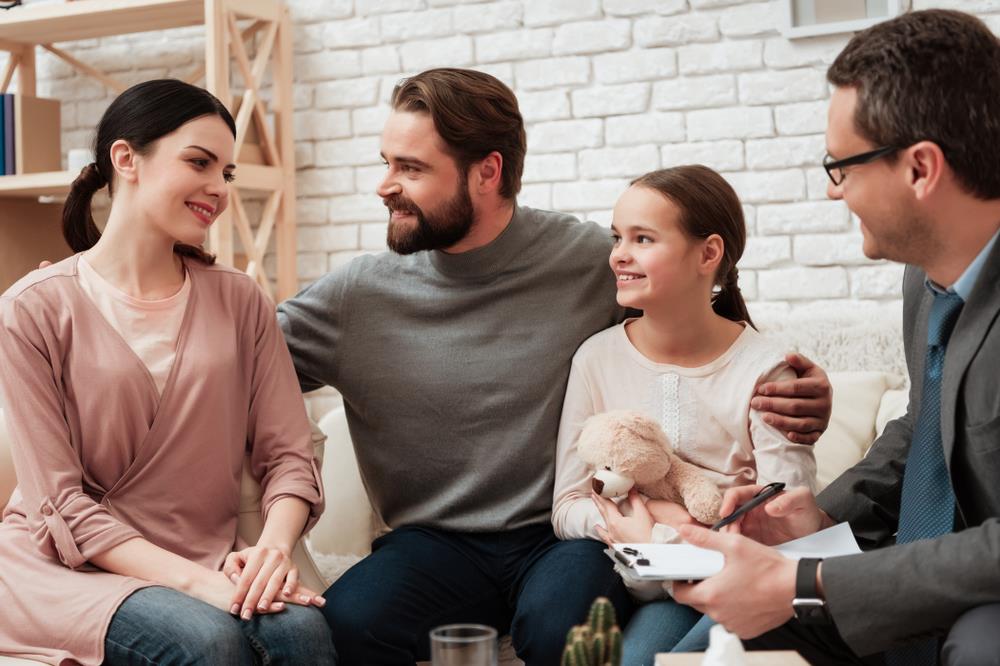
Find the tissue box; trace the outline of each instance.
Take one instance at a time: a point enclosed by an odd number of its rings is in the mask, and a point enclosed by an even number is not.
[[[795,651],[764,651],[760,652],[748,652],[745,656],[745,666],[809,666],[808,662]],[[682,653],[674,654],[662,653],[656,655],[655,666],[701,666],[705,655],[701,653]]]

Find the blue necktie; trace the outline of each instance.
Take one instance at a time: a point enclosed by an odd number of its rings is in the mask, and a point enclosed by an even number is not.
[[[947,343],[964,302],[957,294],[934,292],[934,300],[928,322],[928,342],[919,414],[905,466],[897,538],[899,544],[937,537],[954,531],[955,499],[943,450],[941,434],[941,384]],[[886,655],[887,666],[932,666],[938,663],[938,641],[934,638],[890,650]]]

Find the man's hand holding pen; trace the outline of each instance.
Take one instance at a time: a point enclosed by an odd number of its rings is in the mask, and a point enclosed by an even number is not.
[[[789,559],[769,547],[814,533],[835,523],[817,505],[813,493],[806,488],[794,488],[777,494],[768,500],[752,508],[718,532],[696,526],[684,526],[678,531],[684,540],[694,545],[719,551],[724,555],[725,565],[720,573],[697,583],[674,582],[673,595],[678,602],[689,605],[706,614],[743,639],[752,638],[784,624],[793,616],[792,601],[794,597],[797,562]],[[732,488],[724,494],[720,515],[728,516],[765,490],[765,486],[754,485]]]
[[[731,531],[735,531],[753,540],[769,546],[776,545],[811,534],[835,524],[827,514],[818,508],[814,496],[808,488],[798,487],[780,493],[765,503],[755,507],[730,525]],[[765,487],[757,485],[749,485],[729,489],[724,495],[720,511],[720,515],[727,516],[749,501]]]

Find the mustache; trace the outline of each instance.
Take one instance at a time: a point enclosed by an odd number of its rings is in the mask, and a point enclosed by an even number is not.
[[[400,211],[413,214],[417,214],[421,213],[420,209],[409,199],[400,194],[394,194],[382,199],[384,204],[390,211]]]

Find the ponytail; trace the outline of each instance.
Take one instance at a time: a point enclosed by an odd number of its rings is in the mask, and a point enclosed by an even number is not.
[[[734,266],[726,275],[718,291],[713,294],[712,301],[712,308],[717,315],[736,322],[744,321],[755,330],[756,328],[751,319],[744,299],[738,284],[738,269]]]
[[[89,249],[97,243],[101,235],[93,219],[91,209],[92,198],[96,192],[108,185],[108,181],[95,162],[84,167],[73,182],[62,211],[62,223],[64,239],[74,252],[81,252]]]

